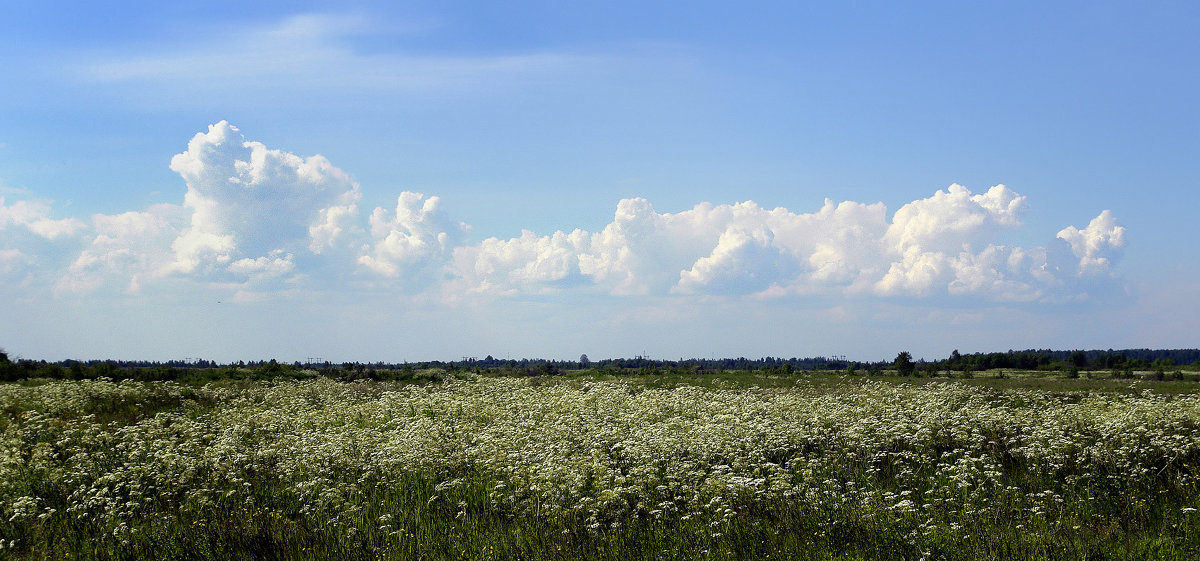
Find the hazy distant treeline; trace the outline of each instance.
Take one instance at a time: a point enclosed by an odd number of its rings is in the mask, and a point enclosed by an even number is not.
[[[586,370],[615,374],[680,374],[731,371],[767,372],[774,374],[789,374],[800,371],[846,370],[852,372],[879,373],[893,366],[893,361],[864,362],[835,357],[783,358],[774,357],[661,360],[644,357],[604,359],[592,361],[585,355],[574,361],[531,359],[467,358],[456,361],[432,361],[408,363],[316,362],[241,361],[226,363],[202,359],[160,361],[67,360],[54,362],[26,359],[12,359],[0,350],[0,382],[32,378],[79,379],[193,380],[202,381],[226,378],[265,378],[320,375],[345,379],[369,379],[404,380],[436,377],[438,372],[451,374],[459,370],[514,375],[555,375],[570,371]],[[915,372],[962,371],[981,371],[1001,369],[1055,371],[1185,369],[1200,369],[1200,349],[1042,350],[962,354],[956,350],[947,359],[915,361]]]

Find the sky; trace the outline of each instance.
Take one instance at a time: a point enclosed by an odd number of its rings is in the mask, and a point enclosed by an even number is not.
[[[472,357],[573,359],[845,356],[855,360],[889,360],[904,349],[921,358],[1016,349],[1180,348],[1200,346],[1200,198],[1199,7],[1193,2],[861,2],[348,2],[335,9],[313,2],[86,3],[4,2],[0,42],[0,348],[30,359],[422,361]]]

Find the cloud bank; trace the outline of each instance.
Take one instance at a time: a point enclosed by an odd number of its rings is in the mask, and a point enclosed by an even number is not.
[[[1061,302],[1083,296],[1092,284],[1111,277],[1125,243],[1125,230],[1106,209],[1082,229],[1068,225],[1044,246],[1024,247],[999,243],[1005,234],[1022,228],[1027,199],[1002,184],[977,193],[957,184],[901,206],[889,217],[885,204],[827,200],[813,212],[761,208],[751,200],[728,205],[703,202],[681,212],[659,212],[643,197],[619,200],[611,221],[601,231],[572,230],[541,234],[526,230],[516,238],[470,241],[470,226],[452,219],[439,196],[403,191],[392,207],[360,212],[361,194],[351,176],[321,156],[302,157],[246,139],[238,128],[222,120],[194,136],[170,164],[186,186],[180,203],[113,215],[94,215],[89,223],[75,218],[52,218],[52,204],[36,200],[0,201],[0,280],[11,285],[32,275],[50,277],[58,293],[86,294],[104,290],[135,294],[156,283],[195,282],[241,291],[340,290],[351,285],[447,298],[482,297],[516,298],[578,293],[613,296],[730,297],[945,298],[995,302]],[[58,265],[33,258],[51,244],[70,257]]]
[[[476,246],[458,249],[458,279],[471,291],[507,294],[559,290],[562,280],[579,279],[573,284],[612,294],[673,294],[782,296],[790,294],[835,294],[844,296],[971,297],[995,301],[1048,301],[1066,298],[1083,288],[1075,276],[1107,274],[1123,248],[1123,230],[1106,210],[1083,231],[1070,227],[1058,235],[1069,243],[1078,262],[1053,262],[1045,247],[1025,248],[994,243],[1003,231],[1021,227],[1026,198],[999,184],[978,195],[957,184],[899,208],[889,223],[885,205],[827,201],[817,213],[796,213],[784,208],[764,209],[749,201],[730,205],[703,203],[680,213],[659,213],[644,199],[621,200],[611,223],[597,234],[576,230],[537,237],[531,231],[511,240],[488,239]]]

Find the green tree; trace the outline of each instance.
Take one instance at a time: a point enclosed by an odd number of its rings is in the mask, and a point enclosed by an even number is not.
[[[904,376],[912,376],[914,369],[914,365],[912,361],[912,357],[910,353],[906,351],[902,351],[896,357],[893,364],[899,375]]]
[[[1072,352],[1069,359],[1072,366],[1080,368],[1086,367],[1088,364],[1087,358],[1085,352],[1081,350],[1077,350]]]
[[[6,352],[2,349],[0,349],[0,381],[11,381],[19,378],[20,373],[18,365],[10,361]]]

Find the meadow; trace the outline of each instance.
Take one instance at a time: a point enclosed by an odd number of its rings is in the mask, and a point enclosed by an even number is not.
[[[1069,379],[1014,375],[956,380],[806,374],[791,376],[728,373],[699,376],[615,376],[591,373],[559,376],[492,377],[462,372],[425,382],[336,381],[320,377],[282,381],[220,380],[205,384],[96,380],[37,380],[0,384],[0,558],[27,559],[936,559],[1200,559],[1200,397],[1195,382]]]

